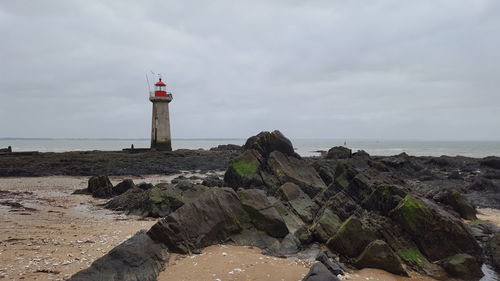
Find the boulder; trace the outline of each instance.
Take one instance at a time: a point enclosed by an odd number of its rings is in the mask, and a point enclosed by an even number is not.
[[[446,271],[450,276],[466,280],[479,280],[483,275],[481,268],[481,264],[472,256],[467,254],[456,254],[456,255],[449,257],[438,262]]]
[[[261,165],[262,157],[256,150],[247,150],[241,155],[237,157],[230,161],[228,168],[225,173],[224,177],[224,181],[228,187],[232,187],[236,189],[240,187],[245,187],[249,188],[256,187],[262,187],[263,183],[262,178],[259,173],[261,169]]]
[[[481,256],[481,250],[477,242],[462,221],[453,216],[428,200],[422,198],[418,198],[408,194],[395,209],[390,212],[390,217],[400,225],[406,232],[410,234],[417,245],[420,251],[432,261],[443,259],[461,253],[466,253],[476,257]]]
[[[324,243],[337,232],[342,223],[339,217],[330,210],[331,209],[326,208],[321,215],[316,218],[312,227],[312,232],[316,240],[322,243]]]
[[[496,271],[500,271],[500,232],[498,232],[494,235],[487,241],[486,246],[486,254],[488,255],[490,263],[498,270]]]
[[[298,215],[297,215],[291,210],[284,205],[281,201],[271,197],[273,199],[272,203],[274,207],[283,219],[290,233],[295,233],[300,229],[305,226],[304,222],[302,221]]]
[[[107,176],[92,176],[88,181],[88,185],[87,190],[93,197],[100,198],[109,198],[113,196],[113,186]]]
[[[220,179],[219,176],[214,175],[210,175],[203,179],[202,183],[200,183],[204,186],[211,187],[222,187],[225,185],[223,180]]]
[[[281,241],[279,251],[277,254],[282,255],[289,255],[298,253],[300,249],[301,245],[301,243],[299,239],[294,235],[290,233]]]
[[[149,231],[148,233],[154,240],[165,244],[171,252],[186,254],[190,253],[195,250],[211,245],[224,242],[229,236],[239,233],[245,228],[250,227],[250,219],[234,190],[227,188],[216,188],[208,191],[204,193],[195,201],[185,204],[175,212],[157,222]]]
[[[122,194],[114,197],[104,205],[105,208],[116,211],[122,211],[129,215],[134,215],[138,216],[145,217],[150,215],[151,209],[148,200],[149,196],[149,192],[146,191],[137,187],[135,187],[128,190]]]
[[[342,221],[346,220],[357,211],[361,209],[361,206],[356,203],[350,196],[343,192],[339,192],[333,196],[327,201],[327,205],[330,210],[339,217]]]
[[[496,169],[500,169],[500,158],[498,157],[485,157],[479,162],[483,165],[492,168]]]
[[[301,158],[294,150],[293,146],[290,140],[283,135],[280,131],[276,130],[272,132],[264,131],[255,136],[250,137],[246,142],[243,149],[252,149],[258,151],[265,159],[269,156],[272,151],[278,151],[288,156],[292,156],[297,158]]]
[[[307,275],[306,275],[302,281],[339,281],[339,279],[333,274],[332,274],[324,264],[320,262],[317,262],[312,266]]]
[[[327,247],[333,251],[335,251],[345,256],[353,258],[360,255],[367,245],[378,238],[377,232],[373,229],[361,221],[360,219],[353,215],[349,218],[341,225],[336,234],[327,241]]]
[[[135,186],[134,182],[130,179],[125,179],[114,187],[112,191],[113,195],[118,195],[122,194],[130,189],[135,187]]]
[[[387,243],[381,240],[375,240],[368,245],[354,263],[355,266],[359,268],[375,268],[384,270],[394,274],[400,275],[408,277],[407,273],[404,269],[399,258],[393,251]]]
[[[304,160],[288,156],[278,151],[273,151],[270,155],[267,161],[268,166],[272,172],[278,179],[281,184],[289,182],[296,184],[308,195],[312,198],[317,194],[326,189],[326,185],[313,167],[307,164]]]
[[[270,255],[280,255],[281,244],[279,240],[268,235],[264,232],[253,229],[244,229],[242,232],[234,235],[232,235],[228,238],[228,242],[235,245],[240,246],[250,246],[259,248],[263,250],[263,253]]]
[[[303,192],[299,186],[293,183],[287,182],[280,187],[280,191],[281,191],[284,197],[294,211],[304,222],[308,223],[312,222],[319,207],[307,194]]]
[[[264,191],[255,189],[241,189],[237,192],[243,207],[250,217],[254,226],[258,229],[265,232],[272,237],[281,238],[286,236],[289,232],[287,227],[282,217],[276,210],[268,199]]]
[[[438,193],[433,199],[438,202],[442,203],[451,207],[455,211],[463,218],[469,220],[477,220],[476,213],[477,213],[475,207],[470,203],[466,197],[457,191],[448,189],[443,192]]]
[[[344,275],[344,267],[338,262],[335,259],[328,257],[327,252],[323,252],[317,256],[316,260],[322,263],[326,266],[328,270],[334,274],[336,276],[340,275]]]
[[[102,257],[93,262],[91,266],[75,274],[67,280],[76,281],[154,281],[163,269],[169,257],[167,249],[162,243],[158,243],[152,240],[147,234],[145,230],[142,230],[133,236],[113,249]]]
[[[352,150],[348,148],[341,146],[337,146],[328,150],[327,155],[326,153],[326,158],[333,159],[344,159],[351,158],[352,156]]]

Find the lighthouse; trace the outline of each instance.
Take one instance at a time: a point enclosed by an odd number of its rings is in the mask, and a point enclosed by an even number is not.
[[[150,92],[150,96],[149,98],[153,105],[152,112],[152,120],[151,143],[151,149],[161,150],[172,151],[171,140],[170,127],[169,108],[169,104],[173,98],[172,94],[166,91],[166,84],[162,80],[162,78],[158,78],[160,79],[155,83],[155,87],[154,92]]]

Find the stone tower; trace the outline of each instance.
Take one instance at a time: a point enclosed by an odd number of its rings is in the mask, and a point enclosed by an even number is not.
[[[170,127],[169,108],[169,104],[173,98],[172,94],[166,91],[166,85],[160,77],[158,81],[155,84],[155,91],[150,93],[150,100],[153,104],[152,115],[151,148],[153,149],[160,150],[172,151],[171,140]]]

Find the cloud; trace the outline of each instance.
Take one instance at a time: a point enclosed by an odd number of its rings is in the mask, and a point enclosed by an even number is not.
[[[52,1],[36,2],[22,0],[0,2],[0,129],[0,137],[149,137],[151,105],[147,98],[146,74],[151,70],[162,73],[175,97],[171,105],[172,132],[174,137],[247,137],[263,130],[279,129],[294,138],[348,138],[499,139],[500,107],[499,83],[500,63],[498,31],[500,27],[500,4],[495,0],[459,1],[451,0],[404,2],[392,0],[360,1],[181,1]]]

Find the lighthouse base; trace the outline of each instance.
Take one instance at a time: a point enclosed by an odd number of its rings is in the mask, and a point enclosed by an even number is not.
[[[171,142],[169,141],[167,142],[161,142],[151,143],[151,148],[152,150],[165,151],[172,151],[172,149]]]

